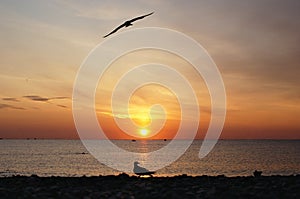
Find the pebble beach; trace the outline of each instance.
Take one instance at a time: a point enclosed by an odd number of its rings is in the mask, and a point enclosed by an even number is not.
[[[87,199],[92,198],[300,198],[300,175],[282,176],[265,176],[255,177],[251,176],[241,177],[211,176],[191,176],[183,175],[171,177],[152,177],[146,178],[128,175],[123,173],[115,176],[71,177],[40,177],[35,175],[29,176],[20,176],[4,177],[0,178],[0,194],[1,198],[83,198]]]

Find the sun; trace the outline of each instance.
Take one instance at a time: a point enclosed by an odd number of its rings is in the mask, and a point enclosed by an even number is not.
[[[146,136],[147,136],[149,132],[148,130],[143,128],[144,129],[140,129],[139,133],[141,134],[139,135]]]

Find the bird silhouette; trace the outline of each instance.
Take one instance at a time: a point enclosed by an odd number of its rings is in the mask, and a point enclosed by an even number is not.
[[[108,34],[102,37],[105,38],[110,35],[116,32],[120,29],[124,27],[132,26],[133,25],[132,22],[142,19],[145,17],[152,15],[154,12],[151,12],[151,13],[141,16],[134,18],[130,20],[126,21],[122,24],[116,28]]]
[[[135,161],[134,163],[134,167],[133,171],[136,175],[143,176],[147,175],[152,177],[153,174],[155,174],[155,171],[150,171],[145,168],[144,168],[140,166],[139,167],[139,162]]]

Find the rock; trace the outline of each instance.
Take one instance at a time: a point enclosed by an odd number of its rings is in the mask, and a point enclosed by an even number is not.
[[[253,173],[254,177],[260,177],[262,173],[262,171],[258,171],[256,169]]]

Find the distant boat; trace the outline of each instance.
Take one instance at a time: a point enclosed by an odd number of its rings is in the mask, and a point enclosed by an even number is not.
[[[130,140],[133,142],[136,142],[136,140],[134,139]]]
[[[164,139],[164,141],[167,141],[167,139]]]

